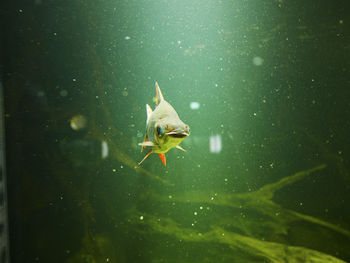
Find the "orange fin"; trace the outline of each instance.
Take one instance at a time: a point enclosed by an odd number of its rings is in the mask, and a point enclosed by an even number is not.
[[[163,154],[159,153],[159,156],[164,165],[165,167],[166,165],[166,158],[165,154]]]
[[[153,152],[152,149],[147,153],[147,154],[142,160],[142,161],[138,163],[138,166],[140,166],[147,157]]]

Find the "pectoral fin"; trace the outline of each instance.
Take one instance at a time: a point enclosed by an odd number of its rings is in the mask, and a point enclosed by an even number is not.
[[[147,153],[147,154],[142,160],[142,161],[138,163],[138,166],[140,166],[147,157],[153,152],[152,149]]]
[[[164,165],[165,167],[166,165],[166,158],[165,154],[163,154],[159,153],[159,156]]]
[[[177,144],[176,148],[185,152],[187,151],[180,146],[178,145]]]
[[[143,147],[142,146],[141,153],[143,151],[146,146],[149,146],[147,145],[143,145],[143,143],[147,142],[148,142],[148,134],[146,133],[144,140],[144,142],[142,143],[140,143],[137,145],[142,145]]]
[[[143,142],[138,144],[138,145],[143,146],[142,150],[147,146],[152,146],[150,147],[155,146],[156,146],[156,144],[150,141],[147,140]]]

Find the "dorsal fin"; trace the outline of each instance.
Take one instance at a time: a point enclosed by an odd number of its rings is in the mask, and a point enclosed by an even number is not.
[[[155,85],[156,89],[156,105],[158,105],[162,100],[163,102],[164,98],[159,87],[158,83],[156,81]]]
[[[151,107],[147,104],[146,103],[146,107],[147,117],[146,124],[148,124],[149,120],[150,117],[153,111],[152,111]]]

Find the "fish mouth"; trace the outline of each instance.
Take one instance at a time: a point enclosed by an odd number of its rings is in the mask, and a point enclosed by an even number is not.
[[[185,131],[181,132],[172,131],[170,132],[165,133],[169,136],[173,137],[174,138],[184,138],[190,135],[186,132]]]

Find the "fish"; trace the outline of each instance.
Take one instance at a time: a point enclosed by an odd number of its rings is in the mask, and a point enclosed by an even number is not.
[[[148,104],[146,104],[146,111],[147,115],[146,126],[146,132],[144,141],[138,144],[138,145],[142,146],[141,153],[145,147],[152,147],[147,154],[138,165],[139,167],[149,155],[153,153],[158,154],[165,167],[166,165],[166,157],[165,155],[170,149],[175,148],[185,151],[179,144],[187,137],[190,135],[190,127],[182,121],[175,110],[164,98],[157,82],[155,83],[156,93],[156,99],[155,97],[156,106],[154,112]]]

